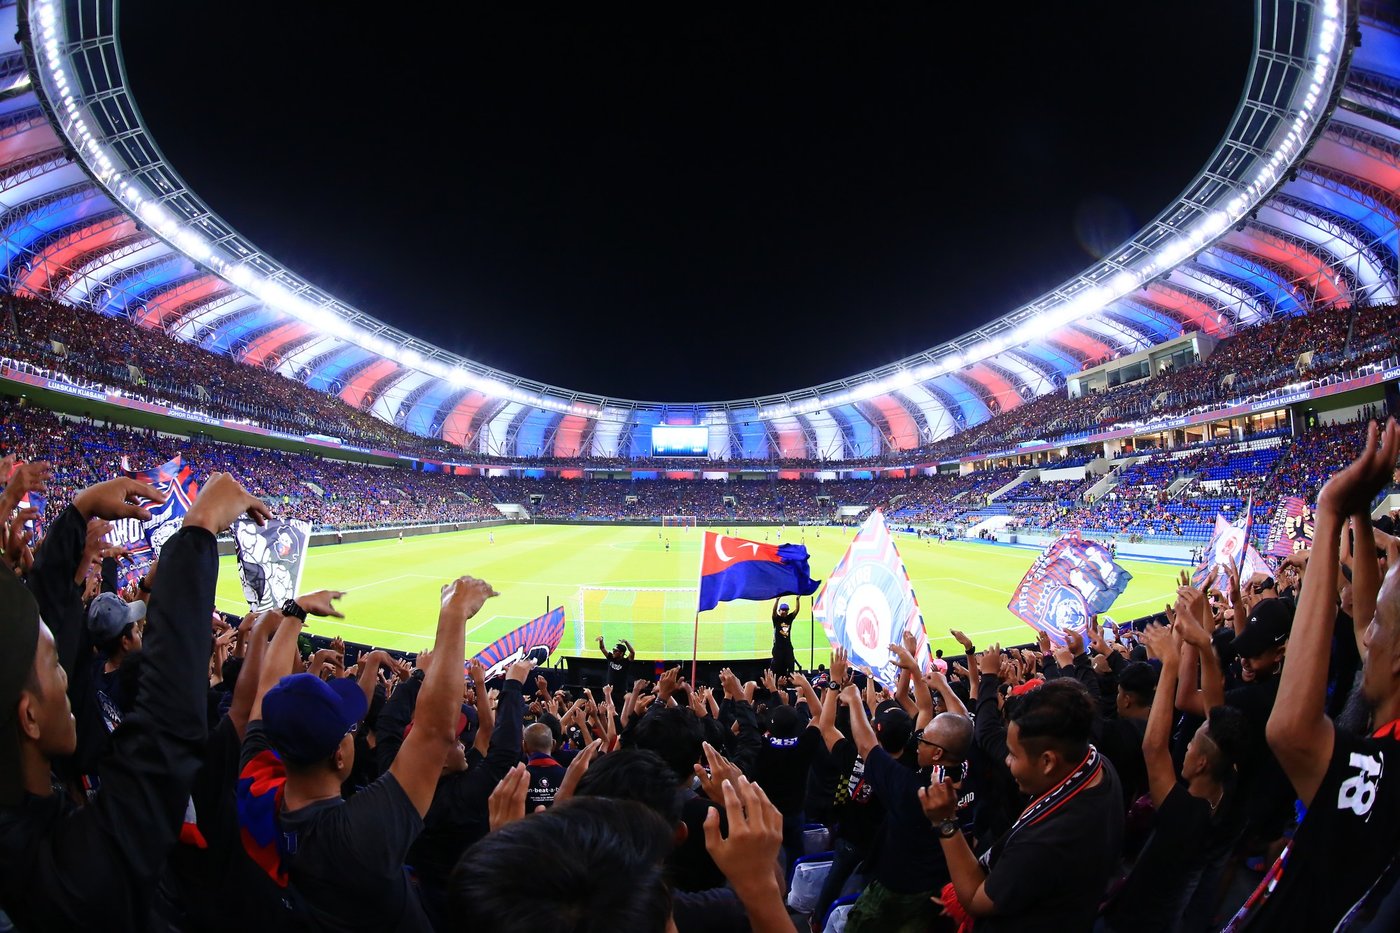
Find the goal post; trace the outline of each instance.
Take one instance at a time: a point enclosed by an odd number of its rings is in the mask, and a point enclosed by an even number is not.
[[[687,530],[697,526],[696,516],[688,515],[668,515],[662,517],[662,527],[680,527]]]
[[[573,629],[572,654],[583,657],[598,656],[597,638],[601,635],[609,649],[624,639],[632,644],[639,659],[689,659],[695,646],[698,591],[696,587],[651,587],[581,586],[576,596],[577,612],[571,622]],[[705,661],[769,657],[772,648],[771,601],[733,600],[699,614],[698,657]],[[808,625],[794,626],[792,634],[795,650],[807,649]]]

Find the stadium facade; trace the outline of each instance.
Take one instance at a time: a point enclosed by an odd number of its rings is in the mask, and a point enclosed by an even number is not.
[[[717,460],[808,461],[816,466],[897,456],[932,444],[1051,391],[1083,389],[1087,371],[1115,379],[1106,363],[1182,340],[1198,355],[1242,326],[1333,308],[1394,304],[1400,294],[1400,18],[1392,5],[1324,0],[1257,0],[1256,42],[1245,88],[1224,139],[1178,198],[1101,261],[1021,308],[963,312],[988,323],[952,341],[868,372],[776,395],[711,402],[641,401],[598,396],[495,370],[423,342],[326,293],[250,243],[187,187],[146,129],[125,81],[114,0],[0,2],[0,210],[4,233],[0,289],[117,316],[287,376],[423,437],[442,439],[471,457],[626,459],[651,455],[653,426],[688,425],[705,429],[706,455]]]

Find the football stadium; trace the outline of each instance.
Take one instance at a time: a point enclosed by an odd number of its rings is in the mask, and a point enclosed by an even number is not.
[[[665,354],[636,353],[634,399],[553,365],[497,366],[492,334],[446,346],[471,324],[408,308],[421,285],[455,289],[453,268],[426,267],[399,305],[365,299],[348,252],[311,272],[238,229],[227,189],[205,196],[166,155],[131,86],[144,42],[123,33],[117,0],[0,0],[0,551],[0,930],[572,930],[1291,931],[1400,929],[1400,748],[1400,13],[1382,0],[1256,0],[1242,87],[1214,87],[1229,121],[1180,193],[1075,256],[1081,267],[1029,299],[907,316],[874,290],[851,301],[845,320],[812,319],[824,350],[804,354],[744,345],[744,309],[618,311],[595,322],[600,345],[659,330]],[[777,23],[752,45],[693,24],[696,60],[799,49],[805,39]],[[1039,243],[1002,231],[990,279],[1027,283]],[[525,308],[503,312],[511,342],[571,344]],[[899,340],[862,339],[860,318],[909,318]],[[409,159],[454,159],[443,178],[477,165],[453,141]],[[287,211],[288,243],[337,221]],[[717,359],[696,329],[732,330],[735,359]],[[411,253],[402,220],[383,218],[383,250]],[[1153,175],[1163,146],[1134,153],[1133,175]],[[414,237],[473,240],[463,219]],[[542,193],[520,203],[522,227],[547,214]],[[1167,134],[1190,113],[1142,113]],[[592,144],[608,160],[626,147],[604,132]],[[251,167],[234,199],[263,197]],[[205,113],[188,97],[190,123],[247,115]],[[958,145],[980,130],[950,120]]]

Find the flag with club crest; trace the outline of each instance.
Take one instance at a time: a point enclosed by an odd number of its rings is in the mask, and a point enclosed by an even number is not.
[[[131,554],[120,560],[118,569],[119,583],[124,586],[136,583],[145,573],[167,540],[178,531],[190,506],[198,495],[198,484],[193,475],[193,467],[183,462],[182,456],[178,454],[169,461],[151,469],[139,470],[131,468],[128,456],[121,459],[121,474],[156,488],[167,497],[165,503],[157,504],[140,497],[137,504],[150,509],[151,520],[121,519],[114,521],[105,539],[109,544],[125,546]]]
[[[1056,645],[1065,645],[1065,628],[1084,633],[1089,616],[1105,613],[1125,590],[1133,576],[1116,562],[1109,548],[1095,541],[1084,539],[1076,532],[1062,536],[1050,544],[1033,563],[1014,592],[1007,608],[1038,632],[1044,631]]]
[[[851,663],[888,686],[896,683],[899,667],[889,650],[889,644],[899,644],[906,631],[914,635],[916,642],[915,659],[921,671],[928,670],[930,653],[925,625],[910,579],[880,510],[876,510],[862,525],[839,563],[829,576],[813,602],[812,613],[821,624],[832,646],[846,648]]]
[[[1217,513],[1214,529],[1205,550],[1202,563],[1194,569],[1191,585],[1201,587],[1212,569],[1229,565],[1238,569],[1242,568],[1249,549],[1249,540],[1252,529],[1252,495],[1244,515],[1234,523]]]
[[[542,667],[561,642],[565,624],[564,607],[560,606],[541,616],[527,622],[489,645],[472,659],[479,662],[486,670],[485,678],[488,682],[498,677],[503,677],[515,662],[527,657],[532,658]]]

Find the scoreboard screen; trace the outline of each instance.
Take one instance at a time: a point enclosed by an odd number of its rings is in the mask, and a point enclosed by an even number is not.
[[[704,426],[673,426],[659,425],[652,428],[652,455],[659,457],[704,457],[708,455],[709,437],[709,429]]]

